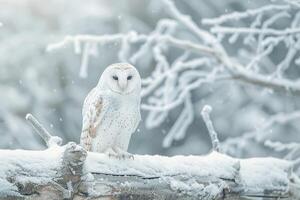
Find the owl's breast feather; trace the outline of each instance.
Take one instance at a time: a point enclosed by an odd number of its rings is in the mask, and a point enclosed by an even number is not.
[[[140,114],[139,101],[135,101],[135,99],[129,98],[114,98],[110,97],[109,102],[110,102],[106,112],[105,116],[103,116],[102,125],[103,126],[99,127],[102,131],[107,132],[105,131],[112,132],[129,132],[133,133],[134,132],[136,127],[140,120]]]

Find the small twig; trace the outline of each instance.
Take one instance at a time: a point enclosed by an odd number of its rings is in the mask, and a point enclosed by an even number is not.
[[[233,34],[231,33],[246,34],[262,34],[276,36],[283,36],[295,34],[299,34],[300,30],[299,28],[295,29],[287,28],[283,30],[266,28],[267,29],[250,28],[238,27],[240,28],[233,27],[235,28],[230,27],[218,26],[219,27],[215,27],[211,28],[211,32],[214,33]]]
[[[202,116],[207,128],[212,142],[212,146],[214,151],[220,152],[220,143],[218,139],[217,134],[214,128],[211,120],[209,115],[212,110],[211,106],[207,105],[205,105],[202,110],[201,113]]]
[[[57,145],[61,145],[62,143],[62,139],[60,137],[56,136],[52,136],[43,126],[32,114],[28,113],[26,116],[26,120],[29,121],[32,126],[36,132],[40,135],[47,145],[49,147]]]
[[[250,17],[256,16],[262,13],[266,13],[270,11],[278,11],[287,10],[291,8],[289,5],[268,5],[255,9],[249,9],[245,12],[234,12],[227,14],[221,15],[220,17],[214,18],[206,18],[202,20],[202,24],[209,25],[218,25],[231,21],[237,21],[245,18]]]

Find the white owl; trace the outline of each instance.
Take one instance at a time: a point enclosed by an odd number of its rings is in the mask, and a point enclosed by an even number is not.
[[[92,89],[85,99],[82,112],[83,118],[83,123],[80,144],[88,151],[106,153],[111,157],[126,158],[128,157],[133,158],[131,154],[127,153],[129,142],[132,134],[136,129],[141,119],[140,112],[140,104],[141,98],[140,94],[141,90],[141,79],[138,71],[131,65],[127,63],[117,63],[109,66],[104,70],[96,87]]]

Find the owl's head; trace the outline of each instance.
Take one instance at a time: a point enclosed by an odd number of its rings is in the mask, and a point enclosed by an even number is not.
[[[141,88],[141,78],[139,73],[135,67],[127,63],[116,63],[107,67],[102,74],[99,82],[100,86],[122,95],[125,95],[130,94],[134,92],[140,92]]]

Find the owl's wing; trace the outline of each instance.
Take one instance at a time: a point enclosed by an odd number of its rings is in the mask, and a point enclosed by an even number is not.
[[[104,104],[102,96],[97,90],[95,87],[87,96],[84,102],[83,107],[82,113],[83,117],[82,131],[81,133],[80,144],[88,151],[92,150],[91,149],[92,143],[92,139],[96,137],[97,130],[101,121],[101,119],[103,116],[103,110],[104,112],[103,106]]]

